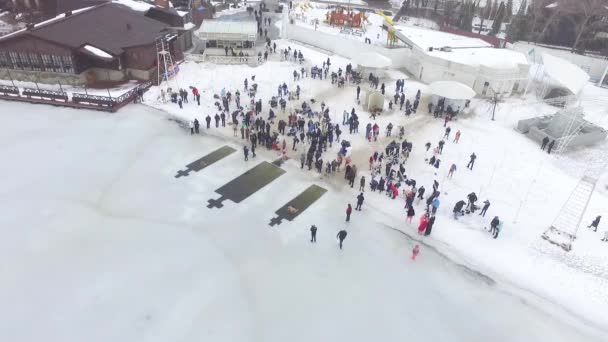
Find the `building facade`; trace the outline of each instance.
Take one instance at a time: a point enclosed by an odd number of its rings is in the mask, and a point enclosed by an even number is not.
[[[124,6],[112,3],[106,3],[87,9],[66,13],[58,18],[38,25],[30,25],[25,29],[0,37],[0,78],[17,80],[78,85],[91,84],[104,81],[120,82],[132,79],[149,80],[156,77],[157,58],[156,41],[159,37],[172,34],[169,25],[147,17]],[[180,44],[172,42],[170,48],[175,60],[183,59],[183,54]]]

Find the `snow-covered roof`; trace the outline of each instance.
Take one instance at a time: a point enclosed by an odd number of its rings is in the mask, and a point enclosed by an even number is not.
[[[257,40],[257,24],[253,21],[233,21],[211,20],[207,20],[202,23],[198,33],[201,38],[211,39],[234,40]]]
[[[395,25],[394,27],[398,34],[406,38],[422,50],[427,50],[431,47],[435,48],[448,47],[454,48],[471,47],[491,47],[492,45],[480,39],[467,37],[439,31],[400,25]]]
[[[385,56],[375,52],[367,52],[356,55],[353,59],[355,63],[362,67],[371,68],[380,68],[378,69],[388,68],[392,63],[391,59]]]
[[[558,83],[570,91],[574,94],[578,94],[583,88],[589,80],[589,76],[586,72],[576,65],[564,59],[546,53],[542,53],[542,59],[545,74]]]
[[[83,46],[83,49],[96,56],[102,58],[108,59],[112,59],[114,57],[113,56],[106,52],[96,47],[87,44]]]
[[[471,88],[461,83],[453,81],[438,81],[430,84],[429,87],[429,92],[432,94],[450,99],[457,100],[467,100],[471,99],[476,95],[475,91]]]
[[[468,48],[454,49],[448,52],[439,50],[427,51],[425,53],[432,56],[458,63],[475,67],[482,66],[497,69],[517,69],[519,64],[529,65],[526,56],[522,53],[514,50],[506,49],[501,49],[490,47],[485,47],[483,48]]]

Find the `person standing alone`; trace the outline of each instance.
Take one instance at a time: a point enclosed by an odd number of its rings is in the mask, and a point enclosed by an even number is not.
[[[312,243],[316,243],[316,237],[317,227],[314,225],[312,225],[310,229],[311,234],[311,238],[310,242]]]

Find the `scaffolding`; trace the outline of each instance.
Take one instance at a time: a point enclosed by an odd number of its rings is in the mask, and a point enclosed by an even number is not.
[[[169,84],[169,80],[173,78],[177,73],[179,71],[179,67],[174,63],[170,50],[170,41],[177,37],[174,35],[164,35],[156,38],[157,62],[157,72],[158,70],[157,79],[157,86],[159,86],[165,81]]]

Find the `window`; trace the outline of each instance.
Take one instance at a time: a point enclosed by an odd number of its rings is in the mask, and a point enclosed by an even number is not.
[[[9,52],[9,56],[14,67],[14,69],[22,69],[22,66],[19,58],[17,53],[15,52]]]
[[[74,71],[72,61],[72,57],[70,56],[61,56],[63,67],[63,71],[66,73],[74,73]]]
[[[57,72],[63,72],[61,60],[61,57],[56,55],[53,55],[51,56],[52,60],[52,71]]]
[[[39,71],[41,71],[43,66],[42,63],[40,56],[41,55],[39,55],[35,53],[31,53],[30,52],[29,57],[31,64],[32,70]]]
[[[0,67],[5,68],[11,68],[12,70],[12,63],[9,55],[8,52],[0,52]]]
[[[26,53],[20,52],[18,55],[21,62],[21,64],[24,70],[31,70],[31,65],[28,54]]]
[[[51,55],[43,54],[41,56],[42,63],[45,71],[54,71],[53,61],[52,60]]]

